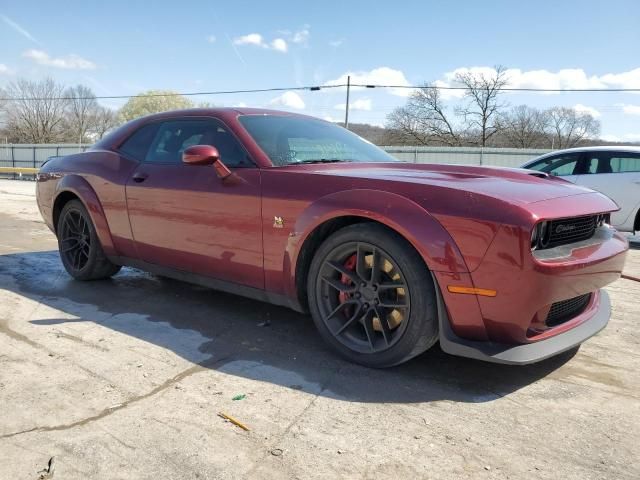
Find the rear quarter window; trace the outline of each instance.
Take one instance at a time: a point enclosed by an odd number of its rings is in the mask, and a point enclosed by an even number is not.
[[[632,172],[640,172],[640,154],[616,154],[614,153],[611,158],[611,163],[612,171],[621,173]]]
[[[146,125],[137,130],[119,147],[119,151],[127,156],[139,161],[144,161],[150,146],[155,137],[160,125],[159,123],[155,123]]]

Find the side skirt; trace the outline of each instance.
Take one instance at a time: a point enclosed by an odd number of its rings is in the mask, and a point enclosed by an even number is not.
[[[157,275],[164,276],[178,280],[199,285],[216,290],[241,296],[269,303],[275,305],[286,307],[301,313],[307,313],[298,301],[292,299],[287,296],[214,278],[168,267],[166,267],[127,257],[115,256],[109,256],[109,260],[115,264],[134,268]]]

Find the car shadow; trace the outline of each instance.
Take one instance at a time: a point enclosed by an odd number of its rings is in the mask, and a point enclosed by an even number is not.
[[[522,366],[498,365],[446,355],[437,346],[405,364],[385,370],[368,369],[338,358],[320,339],[310,317],[287,309],[126,268],[110,280],[83,282],[73,281],[64,271],[56,251],[47,251],[0,255],[0,287],[37,301],[64,313],[58,317],[30,320],[31,324],[45,328],[71,322],[92,322],[171,351],[191,362],[227,373],[329,397],[358,402],[425,402],[443,400],[462,402],[486,402],[505,396],[548,375],[575,355],[577,348],[537,364]]]

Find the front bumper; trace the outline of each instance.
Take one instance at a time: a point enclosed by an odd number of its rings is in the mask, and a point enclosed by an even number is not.
[[[611,306],[608,294],[603,289],[595,292],[590,311],[591,317],[571,329],[548,338],[531,343],[516,345],[501,344],[489,341],[470,340],[459,337],[452,330],[444,303],[437,287],[438,309],[440,316],[439,324],[440,330],[439,339],[442,350],[449,354],[497,363],[519,365],[535,363],[568,350],[579,345],[602,330],[608,323],[611,312]]]
[[[629,243],[621,234],[610,228],[601,228],[589,242],[580,242],[539,252],[530,252],[530,234],[522,230],[503,226],[477,269],[459,281],[439,277],[440,288],[451,319],[451,326],[456,335],[466,339],[516,345],[534,343],[568,331],[591,318],[593,309],[555,326],[546,325],[547,316],[554,303],[596,292],[619,278],[623,269]],[[464,295],[452,294],[446,290],[452,284],[469,284],[475,287],[493,289],[497,291],[496,297],[477,296],[468,300],[475,300],[475,311],[470,305],[462,312],[455,305]]]

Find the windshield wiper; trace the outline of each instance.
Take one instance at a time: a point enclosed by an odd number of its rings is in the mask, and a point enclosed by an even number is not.
[[[305,164],[324,163],[332,163],[343,162],[347,162],[350,160],[334,159],[326,159],[322,158],[324,159],[314,159],[302,160],[294,162],[294,164]]]

